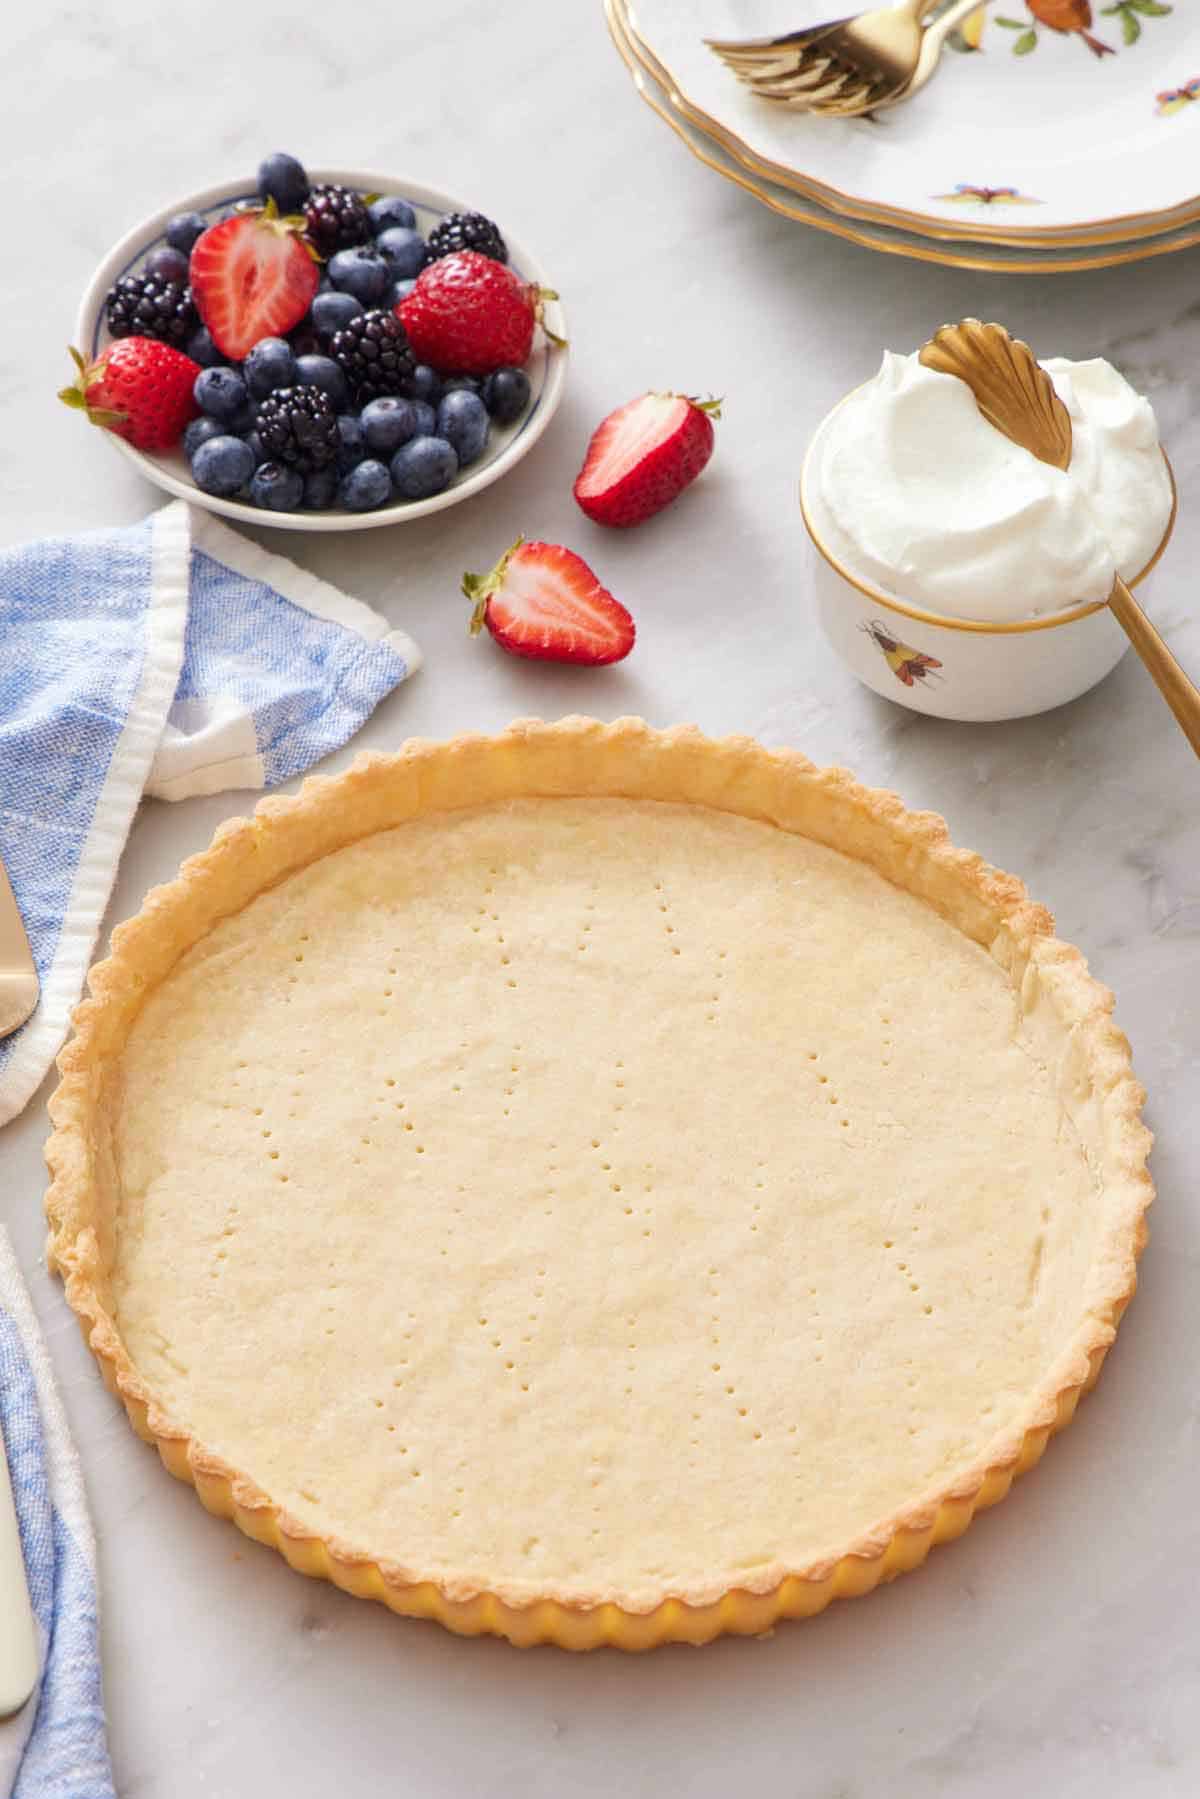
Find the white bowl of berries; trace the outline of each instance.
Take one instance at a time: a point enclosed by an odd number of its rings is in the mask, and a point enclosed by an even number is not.
[[[281,153],[265,159],[255,180],[228,181],[172,204],[127,233],[98,267],[84,296],[77,326],[77,380],[59,396],[86,413],[152,483],[203,508],[250,523],[302,530],[351,530],[405,522],[458,503],[505,475],[540,439],[560,402],[566,375],[565,323],[560,303],[531,255],[491,221],[432,188],[362,170],[306,170]]]

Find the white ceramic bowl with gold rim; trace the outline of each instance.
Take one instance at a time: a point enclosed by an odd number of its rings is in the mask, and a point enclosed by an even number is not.
[[[881,588],[846,565],[821,536],[814,478],[835,407],[815,432],[806,455],[800,482],[800,508],[814,552],[815,586],[820,623],[831,646],[858,678],[883,697],[930,716],[969,722],[989,722],[1038,714],[1081,696],[1113,670],[1130,643],[1104,601],[1072,605],[1067,595],[1062,609],[1034,619],[994,623],[941,615]],[[1155,554],[1129,585],[1140,588],[1165,551],[1175,522],[1176,496],[1172,473],[1172,511]]]

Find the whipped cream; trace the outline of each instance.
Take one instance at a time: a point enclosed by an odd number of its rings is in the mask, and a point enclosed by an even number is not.
[[[1019,621],[1108,597],[1115,575],[1136,578],[1157,550],[1170,516],[1171,490],[1152,408],[1107,361],[1055,358],[1042,363],[1071,414],[1074,444],[1069,470],[1054,469],[1007,439],[983,418],[966,383],[923,366],[916,357],[886,352],[878,374],[831,415],[821,434],[808,496],[818,533],[849,571],[912,603],[943,614],[990,622]]]

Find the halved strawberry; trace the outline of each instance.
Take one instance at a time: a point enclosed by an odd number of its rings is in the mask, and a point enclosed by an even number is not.
[[[74,347],[69,350],[77,371],[75,382],[59,391],[59,399],[72,408],[84,411],[91,423],[106,428],[143,450],[171,449],[199,409],[192,391],[201,366],[180,351],[157,340],[132,335],[112,343],[90,365]]]
[[[597,666],[616,662],[628,655],[634,644],[637,629],[628,611],[605,589],[582,559],[564,547],[519,538],[487,576],[465,574],[462,585],[464,594],[475,603],[469,631],[476,636],[485,624],[495,641],[510,654],[526,658]]]
[[[642,522],[667,506],[704,469],[714,450],[713,418],[720,418],[720,401],[700,401],[676,394],[649,392],[616,410],[601,423],[592,438],[573,491],[578,504],[593,521],[624,528]]]
[[[304,220],[279,216],[273,200],[263,209],[244,212],[213,225],[200,236],[190,254],[190,283],[195,304],[219,351],[234,360],[241,360],[262,337],[284,335],[304,317],[318,286],[319,274],[315,252],[302,235]]]

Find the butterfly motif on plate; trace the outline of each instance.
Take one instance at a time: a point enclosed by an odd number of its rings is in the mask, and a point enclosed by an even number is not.
[[[1023,194],[1016,187],[995,187],[958,183],[951,192],[933,195],[933,199],[949,203],[987,206],[1040,205],[1041,201],[1035,197]]]
[[[1186,109],[1190,105],[1200,100],[1200,76],[1192,79],[1181,87],[1162,91],[1156,95],[1156,112],[1161,116],[1171,116]]]

